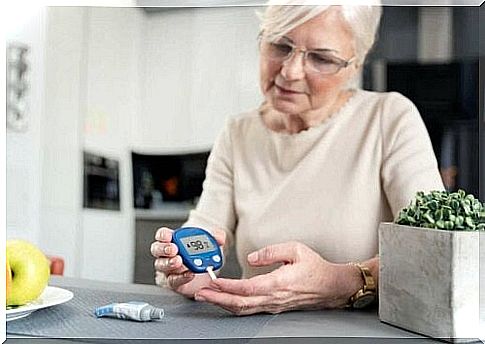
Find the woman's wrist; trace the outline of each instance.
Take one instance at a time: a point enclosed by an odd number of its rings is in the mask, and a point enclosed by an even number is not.
[[[346,264],[335,264],[335,285],[334,289],[336,293],[335,302],[335,308],[343,308],[348,304],[349,300],[357,291],[361,289],[363,285],[363,281],[361,273],[358,268],[352,265]]]
[[[347,264],[333,264],[334,268],[334,280],[335,302],[334,307],[339,308],[345,307],[349,302],[350,298],[361,289],[363,288],[364,284],[362,273],[358,267],[354,264],[345,263]],[[366,261],[358,263],[369,269],[377,288],[378,281],[379,257],[374,257]]]

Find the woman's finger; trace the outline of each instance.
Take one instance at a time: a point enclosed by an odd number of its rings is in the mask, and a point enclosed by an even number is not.
[[[221,246],[225,245],[226,240],[226,236],[227,236],[225,231],[221,229],[216,228],[212,230],[212,234],[216,240],[219,245]]]
[[[207,288],[202,288],[196,293],[195,298],[197,301],[208,302],[221,307],[237,315],[247,315],[257,313],[263,311],[260,305],[264,305],[268,302],[266,296],[242,296],[221,292]]]
[[[250,253],[247,257],[248,263],[253,266],[264,266],[271,265],[277,263],[293,263],[297,260],[300,244],[297,242],[288,242],[286,243],[276,244],[267,246],[257,251]]]
[[[167,227],[160,227],[156,232],[155,236],[155,240],[168,243],[172,241],[172,236],[173,230]]]
[[[210,286],[223,292],[244,296],[255,296],[262,295],[269,296],[273,294],[277,286],[276,279],[270,274],[264,274],[266,275],[261,275],[248,279],[233,279],[219,278],[211,282]]]
[[[167,282],[169,286],[173,289],[176,289],[181,286],[193,280],[195,276],[194,272],[188,271],[187,271],[182,274],[171,274],[167,276]]]
[[[156,271],[160,271],[166,274],[180,274],[188,270],[186,266],[184,265],[180,256],[176,256],[172,258],[159,258],[154,261],[154,267]]]
[[[159,286],[167,286],[167,278],[165,274],[159,271],[155,271],[155,284]]]
[[[151,253],[155,258],[166,257],[175,257],[178,253],[178,248],[175,244],[171,243],[165,243],[157,241],[156,241],[154,242],[153,242],[150,249]]]

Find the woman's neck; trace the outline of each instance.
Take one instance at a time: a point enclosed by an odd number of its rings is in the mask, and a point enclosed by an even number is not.
[[[261,112],[264,122],[268,128],[274,131],[291,134],[295,134],[308,129],[319,125],[336,112],[347,102],[354,92],[350,90],[345,90],[336,97],[335,101],[327,105],[314,110],[311,110],[301,114],[292,114],[292,115],[279,112],[266,103],[262,108]]]

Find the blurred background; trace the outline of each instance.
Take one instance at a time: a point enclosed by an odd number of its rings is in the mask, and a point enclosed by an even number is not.
[[[32,241],[47,253],[62,257],[65,262],[64,275],[109,281],[153,283],[153,261],[148,250],[156,229],[161,226],[177,227],[184,222],[200,195],[207,157],[217,134],[228,117],[258,106],[261,100],[258,83],[257,7],[158,8],[129,7],[147,4],[125,0],[124,7],[34,7],[15,11],[8,16],[7,53],[7,238],[22,238]],[[483,180],[485,168],[483,127],[485,123],[483,69],[483,45],[485,14],[483,7],[388,7],[384,8],[378,42],[362,73],[361,86],[369,90],[402,92],[416,104],[429,131],[444,183],[450,192],[461,188],[485,199]],[[228,264],[227,275],[237,275],[237,264]]]

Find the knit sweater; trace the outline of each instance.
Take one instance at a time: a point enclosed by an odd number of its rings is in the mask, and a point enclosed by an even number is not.
[[[429,136],[418,111],[411,101],[398,93],[382,93],[356,90],[351,98],[335,113],[318,125],[295,134],[275,132],[266,127],[259,111],[255,110],[229,119],[215,142],[208,161],[202,195],[196,209],[192,210],[186,224],[210,229],[219,228],[226,231],[229,243],[234,243],[244,278],[274,270],[275,266],[257,268],[249,266],[246,258],[249,253],[271,244],[293,241],[302,242],[317,252],[325,259],[335,263],[367,260],[378,253],[378,227],[380,222],[393,220],[403,206],[407,206],[417,191],[444,190]]]

